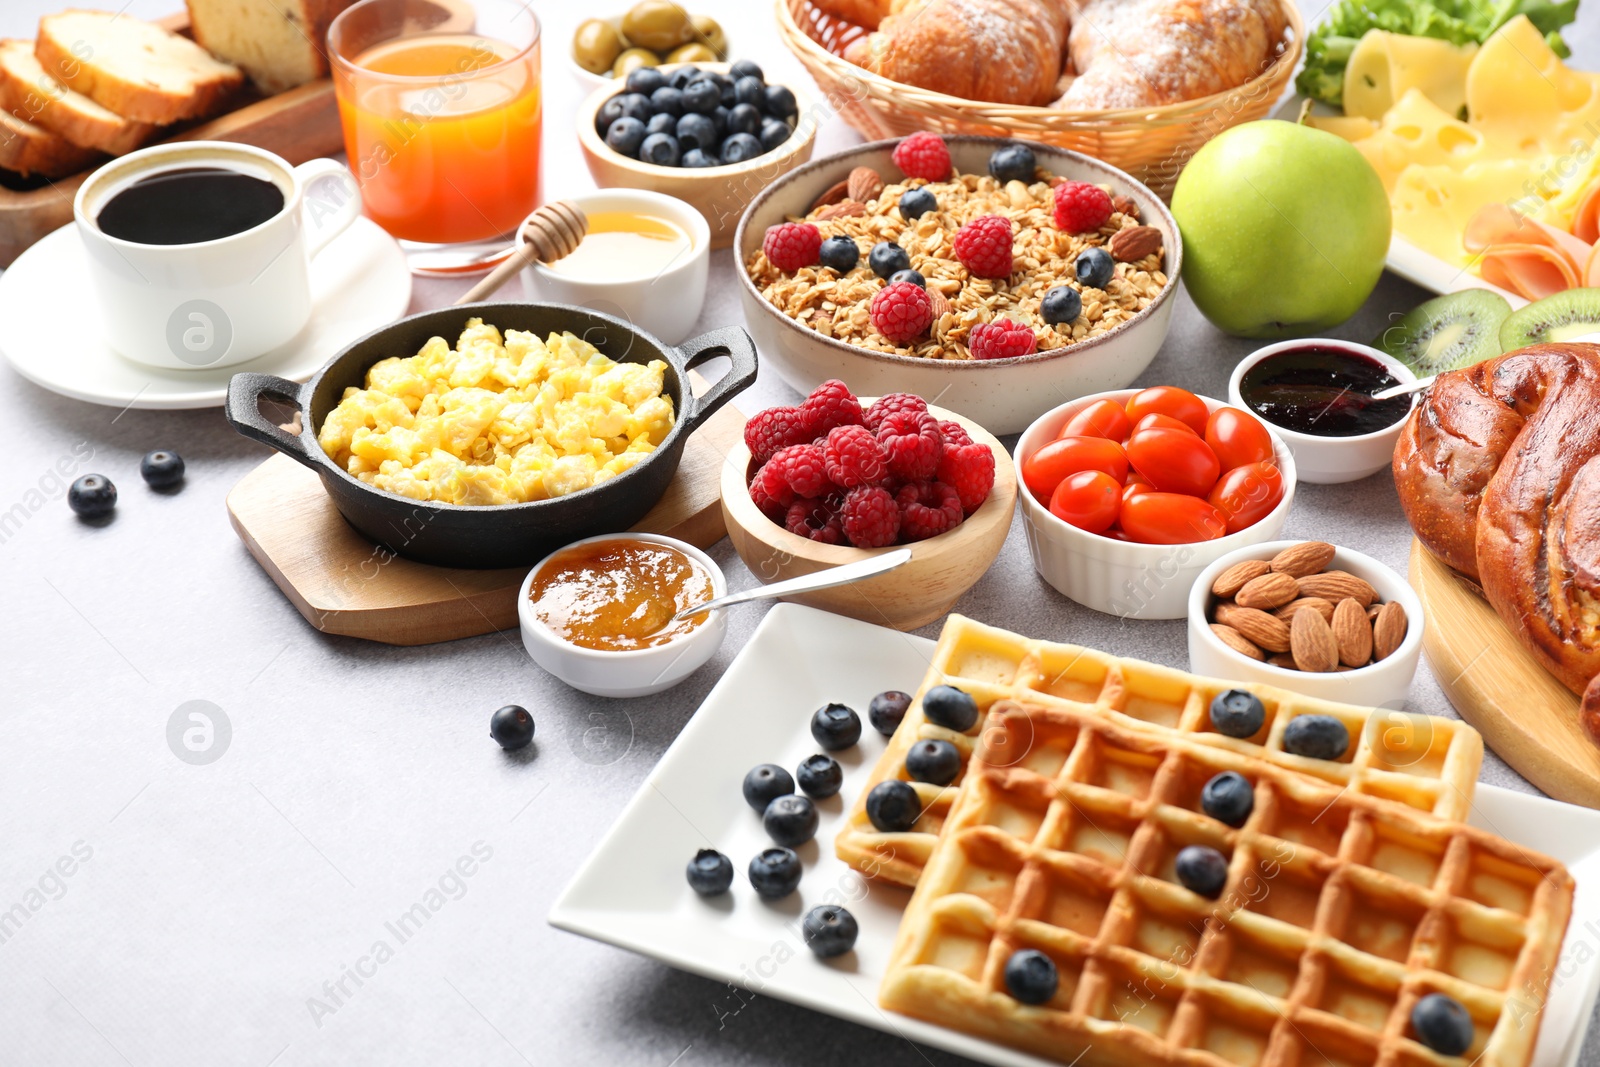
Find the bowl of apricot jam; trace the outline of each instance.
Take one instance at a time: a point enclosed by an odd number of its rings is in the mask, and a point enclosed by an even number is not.
[[[523,643],[533,661],[569,686],[591,694],[610,697],[635,697],[657,693],[677,684],[713,657],[726,632],[725,612],[702,612],[677,620],[679,612],[727,593],[724,576],[715,562],[697,547],[656,534],[624,533],[585,538],[553,552],[533,568],[521,587],[518,610]]]

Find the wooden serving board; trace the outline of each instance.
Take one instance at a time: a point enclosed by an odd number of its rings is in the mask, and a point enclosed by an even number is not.
[[[1600,809],[1600,747],[1589,740],[1578,721],[1578,697],[1547,672],[1513,635],[1491,607],[1468,582],[1414,541],[1410,555],[1409,578],[1425,609],[1424,649],[1439,683],[1464,719],[1479,730],[1496,753],[1537,787],[1559,800]]]

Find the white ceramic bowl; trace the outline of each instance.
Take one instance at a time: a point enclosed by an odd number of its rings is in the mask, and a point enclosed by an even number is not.
[[[1369,434],[1349,437],[1328,437],[1305,434],[1269,423],[1274,432],[1282,438],[1294,455],[1301,481],[1320,484],[1340,483],[1364,478],[1390,466],[1395,445],[1405,421],[1404,416],[1391,426]],[[1246,372],[1261,361],[1277,353],[1313,346],[1336,349],[1367,357],[1379,362],[1400,383],[1416,382],[1416,375],[1402,363],[1378,349],[1354,342],[1327,338],[1300,338],[1275,343],[1257,350],[1240,362],[1231,375],[1228,388],[1229,403],[1245,410],[1251,410],[1240,395],[1240,384]]]
[[[1278,667],[1248,658],[1223,644],[1210,629],[1207,613],[1213,599],[1209,589],[1224,570],[1246,559],[1268,559],[1283,549],[1301,542],[1284,540],[1246,546],[1214,560],[1194,584],[1189,594],[1187,635],[1190,671],[1203,676],[1276,686],[1317,698],[1368,707],[1400,707],[1407,697],[1421,651],[1424,616],[1420,600],[1405,580],[1374,558],[1346,548],[1337,548],[1330,569],[1344,570],[1372,584],[1382,602],[1399,602],[1407,613],[1408,627],[1402,643],[1392,655],[1374,664],[1342,672],[1310,673]]]
[[[1277,507],[1250,528],[1210,541],[1179,545],[1152,545],[1120,541],[1079,529],[1056,517],[1021,484],[1017,493],[1029,549],[1036,569],[1048,584],[1075,601],[1092,609],[1125,618],[1175,619],[1184,617],[1191,585],[1218,556],[1274,538],[1281,529],[1294,496],[1297,482],[1295,458],[1269,425],[1285,491]],[[1080,410],[1103,398],[1123,403],[1140,390],[1126,389],[1093,394],[1051,409],[1032,423],[1020,437],[1013,454],[1019,477],[1024,458],[1057,437],[1065,423]],[[1202,397],[1211,411],[1227,405],[1218,400]]]
[[[576,541],[541,560],[529,573],[519,589],[518,614],[522,639],[529,656],[541,667],[574,689],[604,697],[638,697],[658,693],[674,686],[707,662],[720,647],[726,632],[726,611],[715,611],[698,627],[657,647],[622,651],[606,651],[579,647],[559,637],[535,615],[529,595],[534,578],[553,556],[576,546],[607,540],[634,540],[664,545],[677,549],[705,568],[711,577],[714,598],[727,594],[725,578],[717,564],[700,549],[676,539],[654,534],[627,532],[601,535]]]
[[[996,435],[1016,433],[1061,400],[1128,386],[1148,365],[1166,337],[1182,264],[1181,236],[1167,208],[1148,188],[1123,172],[1087,155],[1029,142],[1040,166],[1051,174],[1106,185],[1136,202],[1143,223],[1162,231],[1169,282],[1149,307],[1109,333],[1066,347],[1017,358],[987,361],[935,360],[877,352],[827,338],[780,313],[761,296],[742,266],[761,244],[767,229],[791,216],[804,216],[818,196],[859,166],[871,167],[890,180],[901,173],[891,159],[897,139],[862,145],[800,167],[769,185],[745,210],[734,240],[739,286],[746,322],[766,361],[792,387],[804,394],[826,379],[840,378],[858,395],[879,395],[900,391],[916,393],[973,419]],[[945,136],[955,167],[965,173],[986,174],[990,153],[1013,140],[978,136]]]
[[[691,251],[657,273],[629,271],[627,264],[617,264],[617,274],[600,279],[587,279],[561,273],[535,260],[523,270],[524,289],[530,300],[577,305],[618,317],[674,346],[688,338],[700,314],[706,293],[711,235],[703,215],[688,204],[671,196],[645,190],[618,188],[583,193],[564,198],[588,212],[623,211],[655,216],[676,224],[691,240]]]

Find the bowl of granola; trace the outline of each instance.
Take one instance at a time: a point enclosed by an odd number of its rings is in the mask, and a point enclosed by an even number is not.
[[[792,387],[805,394],[825,379],[840,378],[859,394],[914,393],[932,398],[998,434],[1018,433],[1041,414],[1068,399],[1127,386],[1144,370],[1166,337],[1183,257],[1178,227],[1160,198],[1131,176],[1081,153],[1002,138],[914,134],[907,138],[869,143],[799,167],[766,187],[744,211],[735,238],[744,315],[763,356]]]

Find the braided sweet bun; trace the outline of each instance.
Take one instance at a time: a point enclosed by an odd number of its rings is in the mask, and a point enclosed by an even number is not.
[[[1477,580],[1498,615],[1543,666],[1582,698],[1580,716],[1589,736],[1600,744],[1600,454],[1600,346],[1589,344],[1544,344],[1529,347],[1441,376],[1407,420],[1396,446],[1393,468],[1401,504],[1419,540],[1442,561]]]

